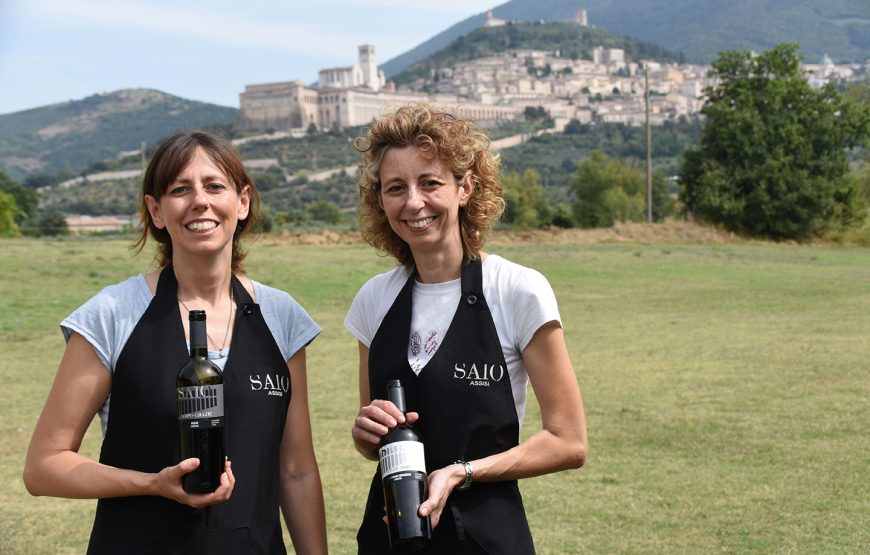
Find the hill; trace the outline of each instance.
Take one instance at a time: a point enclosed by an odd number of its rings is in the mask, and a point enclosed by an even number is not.
[[[866,0],[737,0],[730,2],[715,0],[671,0],[667,3],[656,0],[512,0],[493,8],[494,16],[505,20],[527,21],[546,20],[550,21],[569,20],[581,9],[587,10],[589,24],[614,34],[656,44],[671,51],[684,53],[689,63],[709,63],[723,50],[762,50],[783,42],[798,42],[807,62],[817,63],[826,53],[836,62],[862,61],[870,58],[870,3]],[[480,14],[461,21],[411,50],[384,63],[381,67],[389,77],[445,47],[453,40],[484,24],[484,15]]]
[[[140,149],[141,143],[151,144],[178,129],[206,126],[230,126],[237,113],[236,109],[185,99],[148,89],[127,89],[105,94],[96,94],[86,98],[8,114],[0,115],[0,168],[16,178],[35,173],[55,174],[65,171],[73,176],[96,161],[116,159],[122,152]]]
[[[457,38],[443,48],[392,77],[393,81],[398,85],[409,83],[418,78],[428,79],[431,70],[452,65],[459,62],[498,55],[507,50],[524,49],[553,51],[558,50],[562,57],[574,59],[591,59],[594,47],[617,48],[624,50],[628,61],[649,59],[665,62],[680,62],[680,55],[669,52],[654,44],[639,42],[627,37],[618,37],[600,29],[581,26],[566,22],[534,22],[511,22],[504,26],[479,28]]]
[[[308,176],[327,169],[352,167],[359,162],[359,154],[352,148],[351,139],[364,133],[361,127],[342,131],[265,141],[251,141],[238,145],[245,160],[275,160],[278,165],[267,168],[250,168],[250,174],[262,194],[263,201],[271,211],[303,214],[308,206],[319,201],[329,201],[348,214],[353,214],[359,201],[355,177],[340,172],[330,178],[313,180]],[[595,126],[575,124],[566,128],[566,133],[543,133],[515,146],[501,150],[501,157],[505,172],[520,172],[533,167],[539,174],[548,198],[553,205],[570,199],[569,186],[578,162],[596,148],[635,167],[645,157],[643,128],[615,124],[604,124]],[[40,207],[72,214],[105,215],[130,214],[136,212],[141,178],[138,174],[132,177],[119,177],[115,179],[88,180],[70,187],[48,187],[41,191]],[[696,120],[665,124],[653,132],[653,164],[656,170],[671,175],[675,174],[677,160],[687,145],[697,143],[701,124]],[[492,129],[493,136],[499,136],[503,130]]]

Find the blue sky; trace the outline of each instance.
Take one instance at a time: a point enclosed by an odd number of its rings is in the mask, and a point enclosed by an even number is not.
[[[0,0],[0,115],[125,88],[150,88],[194,100],[236,107],[244,85],[298,79],[306,83],[316,81],[320,67],[348,66],[356,62],[358,44],[373,44],[380,64],[406,51],[461,20],[501,4],[499,0],[119,0]]]

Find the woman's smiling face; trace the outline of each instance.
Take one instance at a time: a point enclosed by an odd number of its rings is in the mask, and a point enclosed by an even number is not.
[[[171,238],[174,252],[186,251],[192,254],[204,254],[208,252],[217,252],[227,249],[231,252],[233,237],[238,221],[247,217],[249,208],[249,186],[245,185],[239,193],[236,186],[201,147],[197,147],[189,163],[167,188],[159,200],[147,194],[146,200],[152,220],[158,228],[167,230]]]
[[[461,255],[462,249],[459,225],[459,209],[467,203],[472,189],[469,179],[463,178],[461,184],[437,156],[433,156],[415,146],[389,148],[385,153],[379,169],[380,193],[380,203],[394,232],[408,244],[415,257],[443,249],[456,249]]]

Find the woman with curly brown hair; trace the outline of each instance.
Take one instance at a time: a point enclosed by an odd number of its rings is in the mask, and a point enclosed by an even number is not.
[[[418,515],[432,519],[432,539],[424,553],[460,554],[464,553],[519,554],[535,552],[516,479],[581,467],[587,451],[585,419],[577,380],[567,352],[555,297],[548,281],[539,273],[482,250],[485,237],[506,206],[498,180],[499,158],[490,151],[490,141],[475,125],[422,103],[405,106],[377,120],[365,138],[358,139],[354,146],[365,155],[360,167],[360,214],[363,237],[374,247],[395,257],[401,266],[371,279],[357,293],[344,324],[359,341],[360,408],[351,433],[356,447],[365,457],[376,461],[379,442],[390,429],[407,420],[401,411],[386,398],[387,381],[401,379],[411,412],[406,415],[423,439],[428,477],[428,498],[419,506]],[[360,554],[381,554],[389,551],[380,474],[375,473],[358,538]],[[520,444],[519,433],[524,414],[529,380],[541,407],[542,428]]]

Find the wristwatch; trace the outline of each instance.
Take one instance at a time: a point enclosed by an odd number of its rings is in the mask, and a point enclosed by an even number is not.
[[[466,460],[459,459],[454,462],[454,464],[459,464],[463,466],[465,471],[465,481],[454,489],[460,491],[464,491],[469,489],[473,481],[474,473],[472,466]]]

